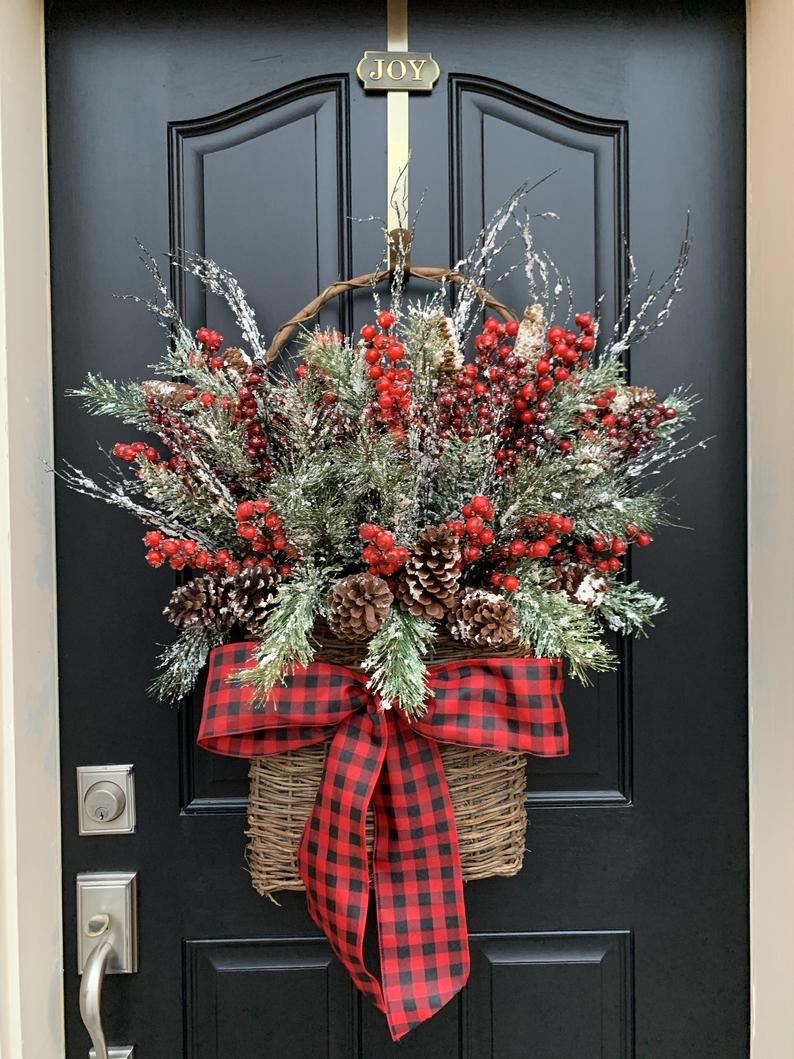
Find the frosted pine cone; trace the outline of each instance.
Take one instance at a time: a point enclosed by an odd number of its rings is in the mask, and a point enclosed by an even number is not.
[[[516,617],[512,606],[504,596],[481,589],[467,589],[460,595],[455,611],[450,616],[450,630],[453,636],[463,642],[483,648],[500,649],[508,646],[515,641]]]
[[[437,322],[437,328],[443,343],[443,348],[435,355],[435,366],[441,379],[450,384],[454,382],[458,373],[463,367],[464,357],[454,329],[454,326],[450,318],[440,315]]]
[[[611,405],[613,411],[622,414],[637,409],[645,410],[653,407],[657,402],[658,398],[656,392],[650,388],[638,386],[625,386],[619,390]]]
[[[436,620],[443,619],[454,604],[460,575],[458,564],[460,559],[460,545],[458,539],[451,530],[444,526],[428,526],[421,531],[413,551],[397,582],[396,595],[401,608],[415,617]]]
[[[246,374],[251,367],[251,359],[240,349],[236,347],[229,347],[223,351],[224,366],[233,370],[242,375]]]
[[[600,604],[605,594],[607,586],[607,579],[585,567],[575,563],[570,563],[556,568],[550,579],[544,586],[547,591],[562,591],[574,602],[582,604],[587,610],[591,610]]]
[[[514,345],[514,355],[522,357],[532,366],[536,363],[545,346],[546,338],[546,323],[541,305],[536,304],[525,309],[518,331]]]
[[[238,626],[248,634],[257,637],[261,632],[261,627],[274,600],[279,578],[272,569],[257,566],[249,569],[244,569],[234,576],[223,579],[218,594],[221,599],[225,623],[230,626]]]
[[[195,395],[195,391],[189,386],[183,383],[160,380],[147,380],[140,383],[140,388],[146,396],[154,399],[168,409],[175,410],[181,407]]]
[[[328,594],[326,601],[328,609],[328,623],[333,633],[343,639],[356,642],[368,639],[380,628],[387,616],[394,598],[385,580],[367,573],[350,575],[334,584]]]
[[[214,628],[218,622],[211,596],[209,580],[207,577],[198,577],[182,585],[172,592],[169,602],[163,611],[164,616],[173,624],[179,628]]]

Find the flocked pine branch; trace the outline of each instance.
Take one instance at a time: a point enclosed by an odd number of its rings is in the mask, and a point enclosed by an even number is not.
[[[653,618],[662,613],[666,608],[665,600],[643,590],[637,582],[626,582],[616,581],[611,584],[598,609],[598,615],[611,631],[628,635],[647,635],[648,628],[653,626]]]
[[[196,683],[207,661],[210,650],[222,644],[226,638],[223,633],[207,630],[203,628],[190,628],[181,631],[178,637],[164,649],[158,660],[158,667],[161,671],[151,684],[148,690],[151,695],[162,701],[176,704],[189,695]]]
[[[244,340],[248,344],[255,359],[264,360],[266,352],[265,344],[260,332],[254,311],[249,304],[244,291],[232,273],[215,262],[196,254],[189,253],[177,257],[175,263],[197,277],[207,290],[224,300],[232,312],[239,327]]]
[[[285,680],[294,670],[295,666],[307,666],[317,650],[311,639],[314,623],[323,611],[325,593],[332,577],[330,572],[307,562],[296,569],[289,581],[281,585],[274,605],[265,622],[260,642],[254,653],[254,665],[235,674],[233,679],[252,686],[258,701],[257,708],[264,709],[276,684]]]
[[[150,429],[150,420],[146,402],[146,397],[138,381],[116,382],[89,372],[82,387],[66,391],[68,396],[74,396],[80,398],[89,414],[112,416],[127,424],[146,429]]]
[[[369,687],[380,697],[385,709],[397,704],[408,717],[418,718],[426,711],[428,697],[432,694],[427,682],[427,668],[423,659],[434,633],[432,624],[395,608],[391,612],[384,623],[371,639],[363,667],[369,675]]]
[[[601,637],[601,629],[598,620],[580,604],[572,601],[563,592],[545,592],[537,582],[537,575],[534,569],[521,569],[522,588],[512,596],[512,600],[517,620],[518,641],[538,657],[562,657],[567,660],[572,674],[584,684],[590,684],[589,672],[606,671],[613,669],[618,662]]]

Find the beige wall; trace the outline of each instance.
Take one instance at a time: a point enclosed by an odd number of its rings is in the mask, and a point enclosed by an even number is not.
[[[63,1055],[61,980],[59,803],[52,483],[42,461],[51,462],[51,410],[46,173],[41,7],[29,0],[0,0],[0,1053],[4,1059],[52,1059]]]
[[[751,909],[753,992],[753,1059],[788,1059],[794,1055],[794,589],[792,582],[791,538],[794,521],[794,353],[792,335],[794,296],[794,3],[790,0],[752,0],[748,9],[748,354],[750,651]]]
[[[0,0],[0,1056],[4,1059],[59,1059],[62,1055],[59,819],[57,776],[57,719],[52,488],[41,462],[51,452],[51,420],[42,27],[40,0]],[[751,0],[748,10],[749,159],[748,296],[750,486],[751,776],[753,1059],[794,1058],[794,692],[794,607],[790,538],[794,521],[794,345],[791,322],[794,303],[794,0]]]

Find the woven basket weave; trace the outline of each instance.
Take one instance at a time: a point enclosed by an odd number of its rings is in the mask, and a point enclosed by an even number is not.
[[[463,878],[467,880],[516,875],[522,867],[525,848],[526,817],[525,802],[526,789],[525,756],[444,744],[440,750],[456,820]],[[247,857],[253,885],[258,893],[269,896],[280,890],[304,890],[297,869],[297,849],[321,779],[328,744],[322,744],[252,760],[249,773],[250,783]],[[317,658],[355,668],[363,657],[363,648],[336,640],[324,626],[316,631],[322,646]],[[434,664],[486,654],[460,645],[446,634],[440,634],[427,661]],[[486,653],[490,657],[520,657],[520,649]],[[372,849],[373,829],[371,812],[367,821],[368,850]]]

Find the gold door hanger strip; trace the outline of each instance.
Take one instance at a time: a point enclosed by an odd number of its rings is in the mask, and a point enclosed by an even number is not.
[[[409,128],[409,94],[401,91],[388,91],[387,96],[387,231],[392,231],[407,224],[408,194]],[[408,0],[387,0],[387,51],[408,52]]]

